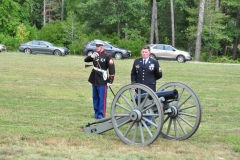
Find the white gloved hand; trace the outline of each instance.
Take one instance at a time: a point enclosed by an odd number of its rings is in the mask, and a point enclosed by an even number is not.
[[[96,58],[100,55],[96,52],[94,52],[91,56],[91,58],[96,59],[98,59]]]
[[[107,86],[109,87],[113,84],[108,83],[107,82]]]

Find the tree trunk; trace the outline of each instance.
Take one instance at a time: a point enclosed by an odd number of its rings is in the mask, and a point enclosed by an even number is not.
[[[236,60],[237,54],[237,49],[239,48],[237,48],[239,41],[238,37],[235,37],[234,40],[233,48],[232,59],[235,60]]]
[[[156,4],[156,0],[153,0],[152,11],[151,27],[150,36],[150,42],[148,43],[153,44],[154,42],[154,33],[155,19],[155,12]]]
[[[61,21],[65,20],[64,19],[64,0],[62,0],[61,9]]]
[[[172,31],[172,46],[175,46],[175,34],[174,21],[174,13],[173,4],[173,0],[170,0],[171,8],[171,17]]]
[[[127,40],[128,39],[128,35],[125,31],[125,39]],[[128,28],[128,23],[125,23],[125,28]]]
[[[44,8],[43,15],[43,26],[45,26],[46,20],[46,4],[45,0],[43,1],[44,5],[43,3],[44,7],[42,8]]]
[[[200,0],[200,6],[199,13],[198,22],[197,37],[196,41],[195,54],[195,61],[199,61],[200,59],[201,43],[201,35],[203,26],[204,10],[205,0]]]
[[[120,33],[121,35],[120,30],[120,24],[119,11],[119,0],[117,0],[117,5],[116,3],[117,11],[117,15],[118,19],[117,26],[117,33],[120,38]]]
[[[239,40],[240,37],[239,36],[235,36],[237,37],[234,37],[234,42],[233,46],[232,59],[235,60],[237,56],[237,52],[238,48]],[[236,22],[236,28],[239,28],[240,30],[240,7],[238,7],[237,15]]]
[[[219,0],[216,0],[215,5],[215,11],[219,11]]]
[[[226,56],[227,52],[227,46],[228,45],[224,44],[222,50],[222,55],[225,56]]]
[[[159,42],[158,30],[158,26],[157,13],[157,6],[156,4],[155,13],[155,27],[154,31],[155,29],[155,34],[156,44],[160,43]]]

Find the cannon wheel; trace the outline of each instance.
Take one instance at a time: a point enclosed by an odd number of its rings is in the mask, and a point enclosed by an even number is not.
[[[159,136],[161,132],[163,124],[163,108],[157,96],[151,89],[144,85],[135,83],[125,86],[118,91],[114,98],[112,103],[111,114],[111,118],[114,129],[116,133],[121,140],[127,144],[145,146],[150,144],[154,142]],[[141,99],[141,90],[146,92],[146,97]]]
[[[178,99],[178,100],[170,102],[169,105],[171,109],[172,112],[170,114],[168,111],[164,111],[164,124],[162,130],[161,135],[166,138],[171,139],[183,140],[188,138],[192,136],[197,130],[200,124],[202,111],[201,110],[201,105],[199,100],[196,94],[191,88],[186,85],[182,83],[176,82],[171,82],[164,85],[157,90],[160,91],[176,89],[177,89],[179,94]]]

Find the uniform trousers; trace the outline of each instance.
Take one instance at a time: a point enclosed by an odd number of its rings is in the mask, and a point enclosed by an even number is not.
[[[106,104],[107,90],[107,86],[94,86],[93,84],[92,89],[92,93],[94,94],[92,94],[94,110],[95,114],[94,112],[94,118],[99,119],[105,118],[106,112]]]

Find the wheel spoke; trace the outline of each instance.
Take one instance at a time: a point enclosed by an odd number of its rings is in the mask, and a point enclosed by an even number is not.
[[[140,129],[141,141],[143,144],[145,142],[144,137],[144,135],[142,125],[140,125]]]
[[[153,135],[151,131],[150,131],[148,126],[147,126],[145,122],[142,121],[143,126],[145,127],[147,131],[151,138]]]
[[[190,114],[182,112],[180,112],[179,115],[183,115],[191,117],[197,118],[197,115]]]
[[[177,117],[177,121],[181,129],[184,133],[186,136],[187,133],[184,127],[181,122],[180,122],[178,118]]]
[[[176,122],[176,118],[174,118],[173,121],[174,127],[175,137],[178,137],[178,131]]]
[[[144,108],[149,96],[149,94],[147,94],[140,106],[141,106],[140,109],[141,110]]]
[[[122,105],[118,103],[116,103],[116,105],[125,110],[130,112],[131,110]]]
[[[192,128],[194,127],[191,123],[182,117],[180,116],[177,117],[179,118],[187,124]]]
[[[134,108],[128,99],[123,95],[120,96],[125,100],[125,101],[131,108],[132,110]],[[117,105],[120,105],[118,102]],[[130,110],[129,109],[129,111],[130,111]]]
[[[133,120],[131,124],[126,131],[123,136],[126,137],[127,135],[128,134],[135,123]]]
[[[129,117],[129,113],[127,114],[116,114],[112,116],[116,117]]]
[[[196,104],[192,105],[187,107],[181,108],[178,110],[181,111],[195,107],[196,107]]]
[[[139,122],[137,122],[136,124],[135,122],[135,127],[133,136],[132,141],[132,142],[136,142],[136,138],[138,129],[139,128],[138,125],[139,127]]]
[[[152,122],[153,121],[148,120],[147,118],[143,117],[143,121],[144,120],[154,126],[157,127],[157,124]],[[146,124],[147,123],[144,123],[144,127]]]
[[[192,95],[188,95],[190,96],[186,98],[179,106],[179,108],[190,99]]]
[[[184,90],[184,88],[182,88],[178,97],[178,103],[181,98],[183,94]],[[176,85],[174,88],[176,89]]]
[[[131,96],[131,99],[134,104],[134,106],[137,106],[134,96],[133,91],[132,89],[129,89],[129,92]],[[133,109],[136,107],[131,107],[133,106],[129,103],[128,103],[132,110]]]
[[[132,120],[129,119],[120,124],[116,126],[118,128],[130,122]]]
[[[155,104],[152,104],[147,107],[145,105],[146,108],[141,111],[144,112],[145,112],[155,106]]]
[[[170,117],[171,116],[167,116],[164,120],[164,123],[166,123]]]
[[[169,134],[172,123],[172,118],[170,118],[170,119],[167,130],[167,136]]]

